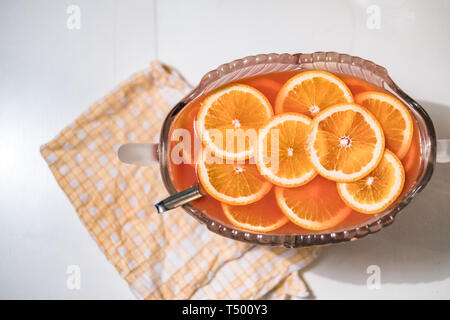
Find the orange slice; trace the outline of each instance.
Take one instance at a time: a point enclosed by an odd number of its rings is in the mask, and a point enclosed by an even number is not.
[[[227,161],[211,155],[211,151],[205,148],[200,154],[199,160],[197,164],[197,173],[202,186],[209,195],[224,203],[232,205],[246,205],[257,201],[270,191],[272,184],[266,180],[258,171],[256,165],[249,163],[249,160],[243,161]]]
[[[241,84],[232,84],[220,88],[210,93],[204,100],[197,116],[197,121],[196,128],[202,140],[203,144],[214,152],[215,156],[228,159],[239,160],[249,158],[253,153],[253,146],[256,140],[257,130],[269,120],[273,115],[273,111],[270,103],[266,97],[259,91],[249,86]]]
[[[413,124],[411,116],[406,106],[399,100],[394,97],[384,93],[373,91],[359,93],[355,98],[356,103],[360,104],[366,108],[375,116],[382,126],[385,135],[386,143],[386,147],[397,155],[401,159],[405,156],[408,151],[411,144],[413,133]]]
[[[358,180],[370,173],[378,164],[381,160],[385,146],[384,135],[381,126],[374,116],[364,108],[354,104],[342,104],[330,107],[318,114],[313,120],[311,132],[309,139],[308,149],[311,163],[317,172],[324,177],[337,182],[348,182]]]
[[[307,141],[311,119],[304,115],[296,113],[285,113],[276,116],[270,120],[268,124],[261,128],[259,132],[255,150],[255,159],[259,172],[267,179],[274,184],[286,187],[294,187],[302,185],[313,179],[317,174],[310,162],[306,149]]]
[[[405,180],[405,175],[403,166],[399,159],[390,151],[386,149],[382,160],[375,170],[372,171],[369,175],[362,179],[354,182],[337,184],[339,194],[346,204],[358,212],[369,214],[375,214],[383,211],[397,199],[403,188]]]
[[[334,75],[328,72],[317,70],[302,72],[293,77],[286,82],[278,93],[275,105],[275,113],[290,112],[302,113],[310,117],[313,117],[330,106],[340,103],[353,103],[353,97],[351,92],[344,82]]]
[[[337,191],[335,183],[317,175],[317,177],[307,184],[296,188],[288,188],[276,187],[275,191],[277,202],[280,208],[289,219],[295,224],[309,230],[324,230],[332,228],[341,223],[352,211],[341,199]]]
[[[221,205],[225,215],[234,226],[247,230],[261,232],[268,232],[277,229],[287,223],[289,220],[278,207],[276,203],[274,192],[271,192],[260,200],[254,203],[244,206],[233,206],[222,203]]]

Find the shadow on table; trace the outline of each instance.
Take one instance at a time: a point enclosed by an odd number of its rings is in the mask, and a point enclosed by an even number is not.
[[[434,175],[426,188],[398,215],[394,224],[378,233],[354,242],[328,247],[314,264],[308,268],[312,272],[324,277],[339,281],[358,284],[365,284],[369,275],[366,271],[369,265],[379,265],[381,272],[381,283],[423,283],[450,278],[450,164],[440,164],[435,167]],[[426,101],[418,102],[425,108],[433,120],[438,138],[450,138],[450,107]]]

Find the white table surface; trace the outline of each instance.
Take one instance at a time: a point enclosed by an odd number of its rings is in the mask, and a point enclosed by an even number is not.
[[[450,138],[450,94],[448,78],[450,74],[450,1],[443,0],[425,1],[363,1],[219,1],[71,0],[37,1],[0,0],[0,298],[134,299],[133,295],[113,267],[104,257],[80,222],[72,206],[57,184],[39,153],[39,146],[47,142],[91,104],[132,73],[145,67],[150,60],[157,58],[177,68],[192,84],[196,84],[203,74],[222,63],[251,54],[274,52],[307,52],[331,50],[365,57],[387,67],[393,79],[424,106],[433,118],[439,138]],[[326,248],[321,258],[305,271],[304,277],[317,298],[431,298],[450,299],[450,164],[437,166],[432,181],[419,197],[401,213],[394,225],[375,235],[350,243]],[[66,26],[68,15],[65,11],[70,4],[78,5],[81,11],[81,30],[69,30]],[[79,265],[81,270],[81,289],[68,291],[66,270],[69,265]],[[381,271],[381,289],[369,290],[366,285],[368,265],[378,265]],[[367,7],[374,4],[381,10],[380,29],[369,29]]]

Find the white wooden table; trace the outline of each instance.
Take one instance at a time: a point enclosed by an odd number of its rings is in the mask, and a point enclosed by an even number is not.
[[[108,0],[36,1],[0,0],[0,298],[134,298],[126,284],[104,257],[78,219],[74,210],[54,179],[39,153],[39,145],[48,141],[91,104],[132,73],[145,67],[150,60],[157,58],[177,68],[192,84],[196,84],[203,74],[222,63],[251,54],[273,52],[307,52],[332,50],[362,56],[387,67],[392,77],[401,87],[424,105],[434,120],[440,138],[450,138],[450,92],[449,87],[450,57],[450,2],[445,0],[425,1],[241,1],[182,1]],[[394,225],[373,236],[351,243],[327,248],[320,259],[305,271],[304,277],[317,298],[450,298],[450,165],[437,166],[431,185],[399,216]],[[68,265],[79,265],[81,272],[81,286],[79,290],[68,290],[66,273]],[[381,272],[381,288],[373,291],[367,288],[367,267],[377,265]],[[78,9],[80,14],[80,26],[74,19]]]

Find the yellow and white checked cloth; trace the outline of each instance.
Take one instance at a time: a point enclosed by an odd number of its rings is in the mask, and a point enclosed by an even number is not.
[[[156,214],[153,204],[167,195],[159,176],[158,164],[147,167],[140,167],[123,164],[117,159],[116,151],[122,143],[133,141],[154,142],[159,140],[159,132],[163,118],[170,108],[190,90],[189,86],[176,71],[158,62],[152,62],[147,70],[135,74],[100,101],[94,104],[50,142],[42,146],[41,153],[48,164],[58,183],[74,206],[80,218],[104,254],[128,283],[137,297],[144,299],[230,299],[285,298],[308,296],[308,290],[297,272],[316,257],[319,251],[315,248],[297,249],[273,248],[255,246],[224,238],[209,231],[181,209],[160,215]]]

